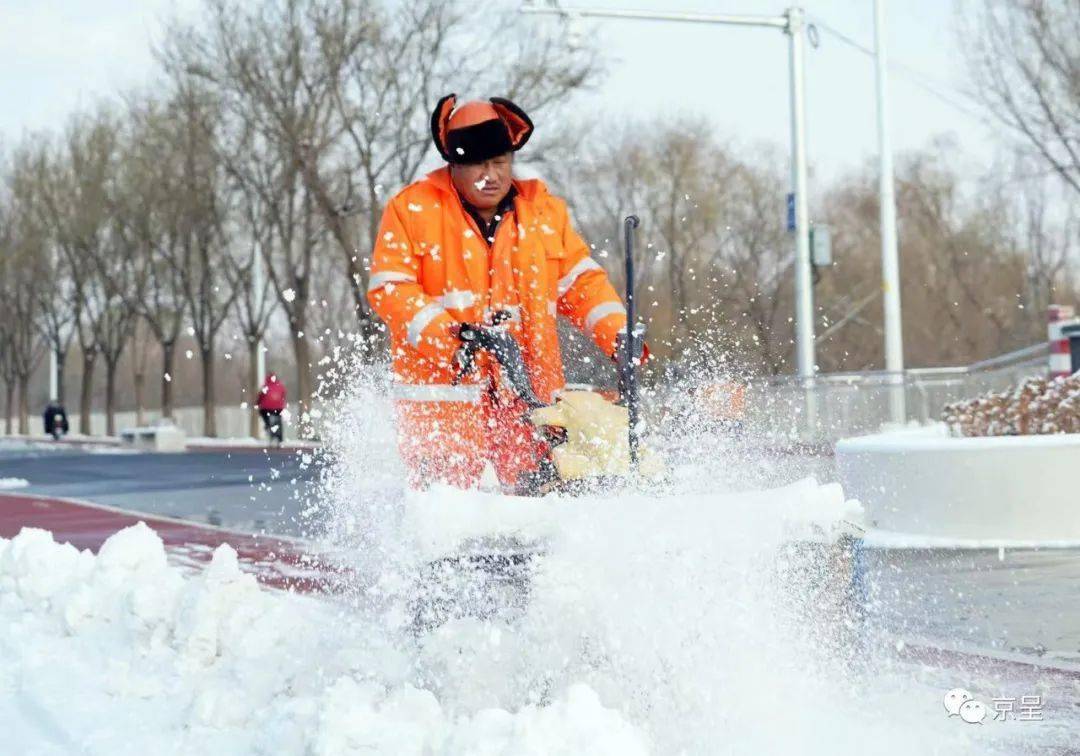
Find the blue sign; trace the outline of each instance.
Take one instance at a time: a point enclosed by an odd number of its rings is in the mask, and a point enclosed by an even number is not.
[[[787,221],[786,230],[793,233],[796,229],[795,194],[794,193],[787,193]]]

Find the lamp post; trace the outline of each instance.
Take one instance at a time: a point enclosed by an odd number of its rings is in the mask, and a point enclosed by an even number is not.
[[[587,8],[563,8],[557,0],[549,0],[542,6],[528,1],[521,9],[521,13],[555,15],[565,19],[589,17],[715,24],[733,26],[760,27],[778,29],[788,35],[789,54],[792,170],[792,186],[794,197],[795,242],[795,325],[797,373],[806,393],[807,427],[812,430],[816,425],[816,406],[812,389],[816,370],[813,313],[812,269],[810,256],[805,119],[804,72],[804,42],[805,18],[802,8],[790,8],[781,16],[742,15]]]
[[[894,173],[890,140],[887,89],[887,54],[884,36],[884,0],[874,0],[875,62],[879,157],[880,228],[882,265],[882,288],[884,304],[885,366],[889,388],[890,419],[895,423],[905,422],[906,414],[903,374],[904,368],[896,214],[894,187]]]

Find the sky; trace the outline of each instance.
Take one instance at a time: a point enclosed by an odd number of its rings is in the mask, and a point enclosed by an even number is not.
[[[609,60],[609,74],[598,88],[580,98],[585,107],[616,114],[682,112],[710,117],[722,138],[750,151],[771,143],[786,153],[790,143],[787,39],[780,30],[619,20],[591,20],[584,23],[585,34],[601,48]],[[150,48],[169,16],[196,17],[200,0],[0,0],[0,140],[10,142],[25,131],[59,127],[69,112],[133,86],[144,86],[151,80],[154,66]],[[1004,135],[1000,127],[991,127],[958,92],[969,87],[955,4],[949,0],[887,0],[887,43],[894,66],[889,76],[893,143],[897,153],[924,146],[936,135],[953,135],[973,167],[990,162]],[[811,23],[819,23],[819,47],[807,49],[806,83],[807,135],[812,185],[863,166],[877,154],[873,59],[828,33],[826,25],[868,47],[873,47],[873,0],[806,0],[804,7]],[[783,14],[784,3],[762,0],[565,0],[562,5],[775,15]],[[933,86],[943,97],[928,92],[919,82]],[[559,23],[554,19],[535,17],[536,23]]]

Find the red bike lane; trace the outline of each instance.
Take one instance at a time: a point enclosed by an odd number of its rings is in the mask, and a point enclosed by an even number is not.
[[[312,549],[303,540],[246,533],[179,519],[134,512],[96,503],[67,498],[6,492],[0,494],[0,537],[13,538],[24,527],[38,528],[50,531],[57,543],[67,542],[79,549],[89,549],[95,553],[112,534],[141,521],[154,530],[162,540],[171,561],[182,566],[197,568],[209,563],[215,548],[226,543],[236,550],[241,567],[269,587],[306,592],[332,589],[341,573],[312,553]]]

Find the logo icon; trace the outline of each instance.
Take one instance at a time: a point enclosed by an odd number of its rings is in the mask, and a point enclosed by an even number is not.
[[[981,701],[975,700],[967,700],[959,707],[959,715],[962,720],[969,724],[981,724],[986,717],[987,713],[986,707]]]
[[[961,708],[965,703],[974,701],[974,696],[967,690],[960,688],[954,688],[946,693],[943,701],[945,710],[950,717],[960,716]]]

